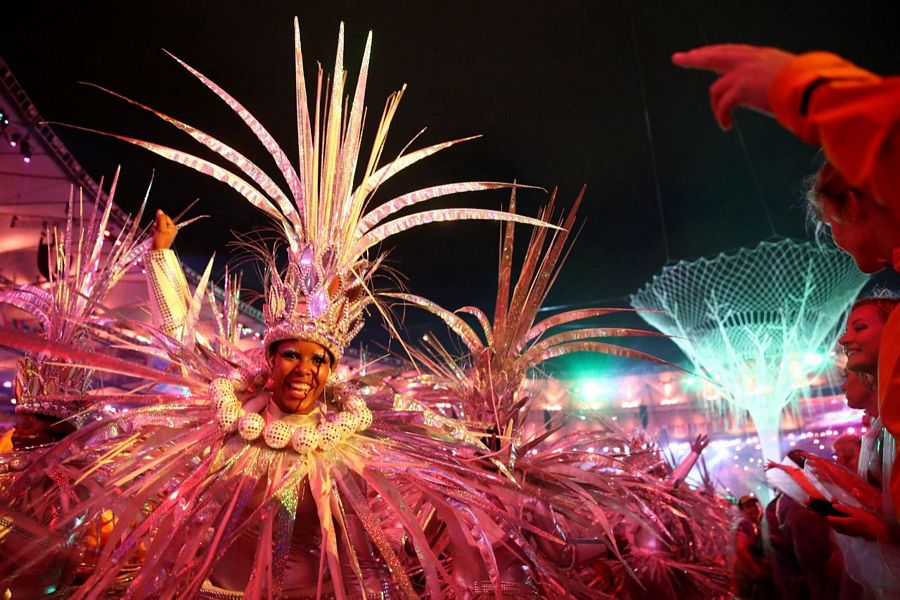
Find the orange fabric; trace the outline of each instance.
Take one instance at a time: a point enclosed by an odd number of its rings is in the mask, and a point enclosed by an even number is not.
[[[900,433],[900,310],[894,310],[885,326],[879,351],[878,383],[879,411],[886,429],[897,438]],[[900,520],[900,462],[895,458],[894,464],[890,478],[891,494],[895,511]]]
[[[831,53],[813,52],[798,56],[778,73],[770,90],[769,101],[778,121],[806,142],[822,145],[827,157],[851,184],[861,189],[900,216],[900,186],[896,175],[900,172],[900,77],[882,77],[860,68]],[[808,101],[804,115],[803,109],[804,99]]]
[[[878,390],[879,414],[885,427],[895,438],[900,439],[900,379],[900,310],[893,310],[883,330],[881,342],[879,347],[878,370]],[[900,519],[900,461],[895,457],[893,468],[890,477],[891,496],[897,518]],[[893,266],[895,270],[900,271],[900,251],[895,249],[893,259]]]
[[[828,159],[847,180],[900,217],[900,77],[882,77],[860,68],[836,55],[823,52],[814,52],[800,55],[788,63],[777,75],[770,89],[769,102],[778,121],[806,142],[822,145]],[[900,310],[893,312],[885,327],[880,348],[878,379],[880,415],[887,430],[900,440]],[[890,482],[895,511],[900,515],[900,460],[895,460]],[[894,269],[900,271],[900,253],[894,252]]]
[[[13,450],[12,437],[15,430],[16,429],[12,428],[0,435],[0,453],[5,453]]]

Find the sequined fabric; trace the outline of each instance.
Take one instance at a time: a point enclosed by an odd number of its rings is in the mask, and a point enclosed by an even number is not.
[[[75,600],[116,595],[124,572],[129,578],[127,595],[133,598],[458,598],[596,598],[600,589],[581,573],[567,536],[578,527],[598,530],[603,541],[595,560],[623,572],[630,569],[614,535],[629,514],[636,528],[662,530],[684,518],[683,507],[692,508],[631,465],[581,469],[592,460],[569,439],[524,440],[522,409],[533,398],[519,391],[529,369],[551,356],[585,350],[637,354],[582,339],[623,334],[621,329],[538,339],[550,325],[565,325],[600,312],[580,311],[530,327],[556,271],[573,215],[561,227],[547,224],[553,205],[536,219],[498,211],[465,208],[420,210],[424,203],[452,193],[514,187],[504,183],[468,182],[434,186],[387,200],[371,211],[372,195],[394,174],[465,139],[419,148],[381,165],[386,136],[403,90],[389,98],[368,161],[359,159],[370,46],[367,42],[352,100],[345,89],[342,28],[330,86],[320,70],[315,107],[310,111],[298,27],[295,22],[296,101],[299,160],[296,165],[248,110],[203,74],[177,61],[240,117],[275,161],[283,186],[230,146],[173,118],[143,106],[219,155],[229,168],[165,146],[117,136],[225,183],[274,220],[289,253],[286,271],[269,250],[262,257],[267,274],[266,339],[287,334],[333,346],[336,358],[355,334],[367,307],[385,311],[371,285],[385,256],[372,249],[391,236],[417,226],[458,219],[492,219],[538,226],[510,302],[512,227],[505,232],[496,328],[491,332],[486,315],[466,306],[486,331],[486,345],[475,332],[465,336],[475,368],[422,354],[421,366],[445,386],[409,381],[409,389],[430,387],[429,396],[410,398],[390,373],[367,376],[364,396],[372,414],[372,426],[303,452],[275,449],[219,427],[209,384],[253,363],[236,349],[226,355],[192,343],[199,313],[170,251],[147,255],[154,311],[169,364],[158,370],[55,345],[55,352],[95,368],[137,378],[128,410],[101,412],[102,397],[88,397],[98,418],[27,462],[4,486],[0,517],[27,517],[48,533],[25,547],[0,536],[0,574],[11,580],[70,545],[86,549],[98,523],[113,523],[113,530],[96,544],[93,561],[70,594]],[[0,332],[0,344],[37,347],[33,340]],[[237,412],[269,394],[256,389],[252,398],[235,395]],[[437,404],[463,408],[470,420],[451,418]],[[461,319],[422,301],[465,334]],[[157,383],[178,385],[178,393],[158,393]],[[543,254],[543,242],[551,231],[560,232]],[[157,348],[135,350],[157,358]]]
[[[82,193],[72,188],[66,208],[67,219],[62,226],[46,230],[49,254],[47,276],[49,285],[27,284],[0,288],[0,303],[14,306],[28,313],[40,322],[42,338],[47,342],[89,351],[96,346],[109,319],[103,308],[106,295],[134,263],[149,243],[139,224],[143,206],[135,219],[124,219],[117,233],[112,233],[110,220],[119,174],[118,169],[105,199],[99,194],[88,207]],[[83,425],[82,409],[85,402],[78,400],[91,386],[93,373],[91,369],[41,347],[27,354],[17,365],[16,384],[16,414],[26,418],[18,419],[14,443],[18,448],[44,443],[63,437],[71,428]],[[105,188],[101,179],[100,191]]]
[[[177,339],[181,338],[188,305],[190,301],[190,295],[185,277],[174,251],[167,249],[151,250],[146,254],[146,262],[148,289],[153,321],[163,332]]]

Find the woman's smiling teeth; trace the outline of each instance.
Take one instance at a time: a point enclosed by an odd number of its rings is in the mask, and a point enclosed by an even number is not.
[[[297,381],[287,382],[287,387],[290,391],[295,393],[304,395],[308,393],[312,388],[311,384],[304,382]]]

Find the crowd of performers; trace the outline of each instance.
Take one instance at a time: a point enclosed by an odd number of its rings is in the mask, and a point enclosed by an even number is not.
[[[252,245],[265,273],[263,345],[250,351],[240,344],[237,281],[229,279],[222,299],[207,293],[210,268],[192,291],[170,246],[182,224],[157,210],[151,230],[140,228],[144,207],[110,244],[103,243],[117,183],[78,228],[71,224],[81,205],[71,201],[69,226],[54,236],[49,285],[2,290],[0,300],[36,314],[44,326],[41,337],[0,329],[0,344],[24,351],[16,383],[17,420],[12,449],[0,455],[0,583],[9,597],[136,598],[677,598],[772,597],[771,574],[784,597],[894,597],[898,543],[893,437],[900,422],[893,382],[900,357],[894,299],[872,299],[853,307],[842,342],[848,353],[847,401],[873,417],[858,456],[839,464],[804,454],[769,469],[779,496],[766,508],[769,544],[764,542],[759,501],[743,497],[739,527],[731,532],[731,507],[711,489],[683,483],[708,441],[700,437],[683,463],[669,467],[652,441],[603,421],[572,434],[561,434],[565,414],[535,430],[525,418],[541,395],[528,379],[546,360],[572,352],[608,353],[653,360],[608,339],[654,332],[594,326],[611,309],[589,308],[536,319],[566,255],[581,195],[568,211],[557,210],[555,194],[535,218],[515,214],[515,184],[470,182],[435,185],[369,207],[371,195],[393,174],[463,139],[414,150],[382,165],[382,149],[402,91],[388,98],[368,158],[360,153],[370,39],[354,90],[344,75],[341,33],[333,80],[320,77],[311,103],[295,23],[298,161],[292,161],[256,119],[235,99],[195,69],[180,63],[233,109],[270,153],[283,179],[281,186],[235,148],[180,121],[139,104],[215,152],[230,168],[151,142],[116,136],[215,178],[271,217],[281,237],[274,246]],[[893,251],[900,239],[900,201],[893,183],[896,81],[875,76],[829,54],[795,56],[772,49],[720,45],[675,55],[675,63],[724,73],[711,89],[715,113],[724,127],[737,104],[768,111],[808,142],[823,144],[829,163],[821,170],[813,200],[835,240],[868,273],[898,262]],[[487,218],[503,222],[496,302],[492,317],[472,306],[443,308],[419,296],[376,289],[383,257],[376,249],[387,237],[430,222]],[[338,377],[338,365],[366,315],[379,316],[402,343],[390,304],[416,307],[441,317],[467,351],[457,357],[435,341],[405,345],[415,371],[367,368]],[[130,321],[103,306],[105,295],[140,256],[146,265],[152,324]],[[424,203],[453,193],[511,187],[509,211],[449,208],[422,210]],[[135,382],[127,393],[90,389],[105,372],[126,376]],[[516,225],[531,228],[522,267],[513,269]],[[588,446],[620,447],[616,456],[584,452]],[[732,539],[738,552],[731,565],[726,557]],[[212,323],[201,323],[204,306],[211,307]]]

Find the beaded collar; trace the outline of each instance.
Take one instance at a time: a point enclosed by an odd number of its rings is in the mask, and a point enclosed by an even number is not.
[[[216,378],[209,383],[208,390],[210,401],[215,409],[217,425],[226,433],[238,432],[245,441],[252,442],[261,436],[268,447],[275,449],[282,449],[289,445],[301,455],[319,449],[325,451],[332,449],[358,432],[365,431],[372,424],[373,416],[364,399],[356,394],[342,402],[342,409],[335,414],[325,415],[323,411],[319,411],[317,425],[303,423],[293,415],[286,415],[267,423],[259,411],[264,410],[267,403],[255,407],[253,399],[243,404],[237,398],[235,381],[228,378]],[[245,387],[240,377],[237,382],[239,387]]]

